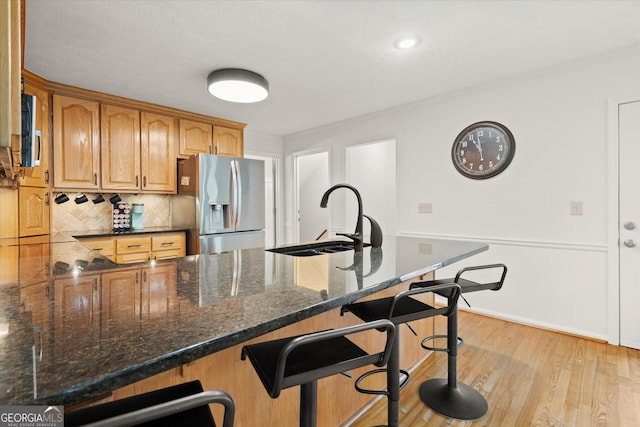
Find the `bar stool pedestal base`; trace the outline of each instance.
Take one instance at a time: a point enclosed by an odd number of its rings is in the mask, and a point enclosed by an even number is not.
[[[432,379],[424,382],[419,389],[419,396],[423,402],[436,412],[444,416],[461,420],[476,420],[485,416],[488,411],[488,404],[484,397],[477,391],[471,387],[462,383],[458,383],[455,387],[451,387],[446,379]]]

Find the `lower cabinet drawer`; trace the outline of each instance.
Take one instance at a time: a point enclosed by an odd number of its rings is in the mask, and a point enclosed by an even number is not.
[[[148,256],[148,253],[151,252],[151,238],[147,237],[143,238],[118,238],[116,241],[116,253],[118,256],[126,254],[134,254],[143,253]]]
[[[114,255],[114,241],[110,238],[97,237],[99,238],[83,238],[79,239],[81,243],[93,250],[105,256],[110,257]]]

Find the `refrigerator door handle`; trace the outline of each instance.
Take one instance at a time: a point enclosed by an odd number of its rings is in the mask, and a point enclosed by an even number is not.
[[[233,211],[232,216],[232,228],[238,228],[240,215],[241,205],[240,201],[241,199],[241,180],[240,175],[238,169],[238,164],[237,160],[231,160],[232,190],[232,198],[233,196],[232,207]]]

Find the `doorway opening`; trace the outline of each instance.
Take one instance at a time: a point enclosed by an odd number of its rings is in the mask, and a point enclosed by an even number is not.
[[[327,209],[320,208],[320,201],[324,193],[329,187],[329,151],[296,154],[294,158],[295,217],[294,222],[295,242],[306,242],[326,238],[330,227]]]

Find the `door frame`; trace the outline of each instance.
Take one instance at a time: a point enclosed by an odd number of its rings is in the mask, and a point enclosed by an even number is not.
[[[634,96],[622,98],[613,98],[607,100],[607,182],[607,236],[608,258],[607,264],[608,312],[608,342],[613,345],[620,345],[620,285],[619,264],[620,260],[619,253],[619,152],[619,105],[640,101],[640,92]]]
[[[293,202],[291,216],[293,224],[292,225],[293,238],[294,242],[300,242],[300,222],[298,221],[299,199],[300,184],[298,178],[298,161],[300,157],[322,153],[326,153],[327,155],[328,179],[327,188],[331,185],[332,179],[331,147],[317,147],[319,148],[299,151],[291,154],[292,161],[293,181],[293,186],[292,190]],[[331,215],[329,215],[329,220],[327,226],[327,230],[330,235],[331,231]]]
[[[263,160],[267,158],[271,159],[274,170],[271,171],[273,175],[272,179],[273,187],[273,198],[274,212],[272,212],[273,220],[272,219],[273,230],[275,245],[279,245],[283,238],[282,231],[283,227],[282,208],[282,196],[283,192],[281,187],[282,183],[282,158],[269,152],[253,151],[245,153],[245,158],[249,158]]]

